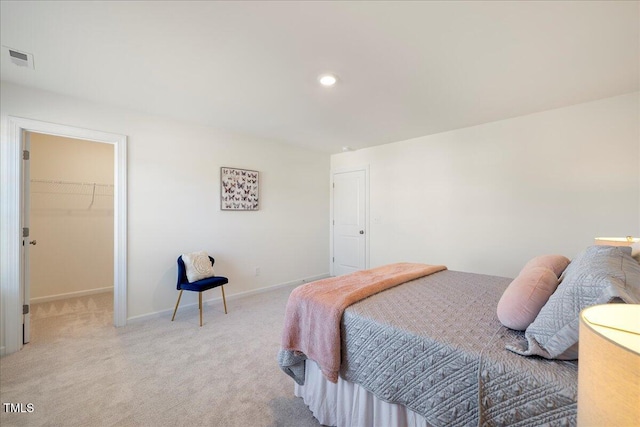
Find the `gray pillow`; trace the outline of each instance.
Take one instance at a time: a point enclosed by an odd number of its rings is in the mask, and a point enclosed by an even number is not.
[[[507,345],[507,349],[526,356],[538,355],[548,359],[571,360],[578,359],[578,344],[579,314],[582,309],[594,305],[606,303],[640,303],[640,264],[631,257],[631,247],[591,246],[574,258],[562,275],[562,281],[531,325],[525,331],[526,342]]]

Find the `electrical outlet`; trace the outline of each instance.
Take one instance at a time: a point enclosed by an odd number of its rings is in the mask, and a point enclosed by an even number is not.
[[[260,276],[260,267],[256,267],[255,270],[255,276]]]

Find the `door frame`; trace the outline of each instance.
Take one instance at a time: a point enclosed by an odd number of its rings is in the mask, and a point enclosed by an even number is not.
[[[335,277],[333,257],[334,259],[334,229],[333,225],[334,219],[334,175],[338,174],[363,171],[365,175],[365,269],[370,268],[370,218],[369,195],[370,190],[369,183],[369,164],[360,167],[332,169],[330,175],[330,256],[329,260],[330,264],[330,275]]]
[[[114,144],[114,327],[126,326],[127,314],[127,136],[17,117],[7,116],[5,141],[0,146],[0,223],[0,261],[1,277],[0,290],[2,294],[2,317],[4,345],[0,350],[1,355],[12,353],[22,349],[22,304],[21,287],[23,278],[21,268],[22,223],[21,216],[22,182],[21,178],[22,166],[22,137],[24,132],[33,132],[105,143]]]

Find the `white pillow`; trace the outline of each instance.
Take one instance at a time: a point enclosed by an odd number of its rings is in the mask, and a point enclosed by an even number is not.
[[[200,251],[181,255],[185,266],[187,278],[190,283],[206,278],[215,276],[213,267],[207,253],[204,251]]]

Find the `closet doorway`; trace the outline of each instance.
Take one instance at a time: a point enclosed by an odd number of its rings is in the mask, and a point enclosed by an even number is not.
[[[25,327],[24,341],[47,341],[67,332],[78,334],[84,330],[113,323],[114,251],[114,145],[85,140],[33,132],[24,132],[29,146],[29,200],[28,206],[29,240],[29,262],[27,274],[29,278],[30,324]]]
[[[127,137],[123,135],[7,115],[7,139],[0,146],[0,165],[3,171],[0,177],[0,247],[0,263],[3,279],[0,283],[2,297],[0,331],[3,335],[5,345],[0,348],[0,355],[12,354],[23,347],[23,339],[29,326],[29,278],[24,276],[29,263],[30,243],[31,239],[28,232],[28,223],[25,223],[24,206],[30,198],[24,196],[29,193],[30,178],[28,157],[24,151],[28,142],[25,136],[30,132],[40,133],[111,144],[115,149],[114,168],[115,190],[114,197],[114,271],[113,324],[117,327],[126,325],[127,321]]]

